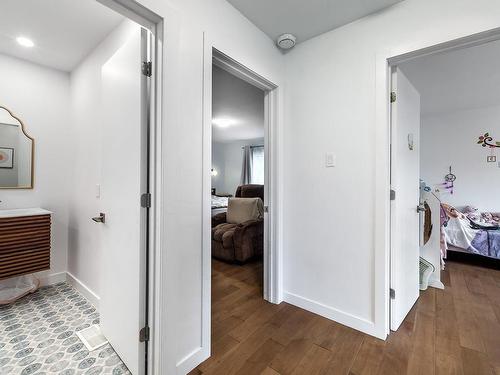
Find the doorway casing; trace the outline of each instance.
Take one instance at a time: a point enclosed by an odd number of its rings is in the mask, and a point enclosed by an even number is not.
[[[216,49],[205,33],[204,38],[203,106],[203,169],[202,251],[202,292],[203,296],[202,305],[202,350],[206,359],[210,356],[211,313],[211,175],[212,131],[212,69],[214,65],[264,91],[264,123],[265,175],[264,200],[265,212],[264,241],[264,266],[263,289],[264,299],[272,303],[279,303],[283,300],[282,293],[282,263],[279,238],[280,209],[279,198],[278,121],[278,104],[279,86],[273,83],[217,49]]]
[[[390,212],[390,179],[391,163],[390,150],[391,128],[390,104],[391,98],[391,72],[393,68],[403,63],[421,57],[476,46],[500,39],[500,27],[490,30],[410,51],[404,50],[389,50],[376,55],[376,126],[375,143],[376,147],[375,160],[375,214],[374,218],[375,228],[374,288],[375,292],[375,313],[374,320],[375,326],[379,327],[375,333],[377,337],[384,339],[390,332],[390,262],[391,246],[390,239],[391,235]]]

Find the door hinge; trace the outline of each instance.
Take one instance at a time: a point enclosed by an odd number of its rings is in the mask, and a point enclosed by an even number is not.
[[[149,193],[145,193],[141,195],[141,207],[146,208],[150,208],[151,206],[151,194]]]
[[[390,192],[390,199],[391,201],[396,199],[396,191],[391,189]]]
[[[145,342],[149,341],[150,337],[150,330],[149,326],[146,326],[142,328],[139,333],[139,341],[141,342]]]
[[[152,62],[150,61],[146,61],[142,63],[142,74],[148,77],[151,77],[152,75]]]
[[[391,288],[390,289],[390,297],[391,299],[395,299],[395,290]]]
[[[390,97],[390,102],[392,103],[396,102],[396,97],[397,99],[396,92],[392,91],[394,92],[391,92]]]

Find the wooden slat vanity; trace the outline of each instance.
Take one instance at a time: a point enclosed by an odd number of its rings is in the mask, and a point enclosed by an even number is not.
[[[34,208],[32,209],[0,210],[0,280],[50,269],[51,227],[51,212],[43,209]]]

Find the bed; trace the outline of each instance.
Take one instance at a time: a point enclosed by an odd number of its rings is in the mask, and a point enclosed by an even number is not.
[[[212,211],[212,216],[227,211],[228,200],[228,196],[222,196],[212,195],[211,205]]]
[[[492,258],[500,259],[500,230],[497,214],[487,213],[480,213],[476,210],[472,211],[468,210],[461,212],[450,206],[443,204],[443,209],[446,213],[448,221],[444,227],[444,235],[446,242],[450,246],[448,250],[466,252]]]

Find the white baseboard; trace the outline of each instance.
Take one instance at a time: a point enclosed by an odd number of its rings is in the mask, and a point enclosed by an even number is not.
[[[50,273],[48,272],[50,271],[45,271],[34,274],[35,278],[36,276],[40,281],[40,287],[45,286],[51,285],[63,282],[67,281],[66,280],[66,272]]]
[[[286,292],[284,294],[284,301],[291,304],[306,310],[312,312],[339,323],[360,331],[369,335],[385,340],[386,336],[385,335],[381,336],[377,330],[373,322],[367,320],[342,311],[337,309],[295,294]]]
[[[66,272],[67,276],[67,282],[69,283],[83,295],[99,312],[99,305],[100,297],[96,294],[88,287],[81,281],[69,272]]]
[[[186,356],[176,364],[176,373],[180,375],[188,374],[191,371],[204,361],[210,357],[209,351],[202,347],[199,347],[191,353]]]
[[[429,286],[439,289],[444,289],[445,287],[443,283],[439,280],[434,278],[431,278],[428,283]]]

